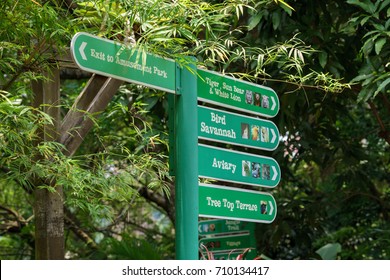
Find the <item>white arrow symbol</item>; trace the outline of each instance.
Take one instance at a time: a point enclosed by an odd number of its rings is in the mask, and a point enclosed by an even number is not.
[[[276,139],[276,134],[274,130],[275,129],[271,129],[272,136],[271,143],[274,143]]]
[[[271,96],[271,99],[273,104],[271,108],[272,112],[274,110],[276,106],[276,102],[273,96]]]
[[[87,58],[84,52],[84,50],[87,44],[86,42],[82,42],[81,47],[80,45],[79,51],[81,55],[83,60],[87,60]]]
[[[275,181],[278,175],[278,173],[275,167],[276,166],[272,166],[272,171],[273,169],[274,174],[272,178],[272,181]]]
[[[271,202],[270,203],[270,208],[269,215],[272,215],[274,208]]]

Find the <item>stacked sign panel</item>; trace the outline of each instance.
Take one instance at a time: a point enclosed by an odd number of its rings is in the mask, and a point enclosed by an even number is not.
[[[275,199],[272,195],[268,193],[243,189],[205,184],[200,184],[199,188],[199,214],[204,217],[221,218],[252,222],[265,223],[270,223],[275,219],[277,210]]]
[[[278,129],[274,123],[270,121],[262,119],[251,117],[245,115],[228,112],[203,106],[198,106],[198,131],[199,139],[204,139],[222,143],[239,145],[243,147],[272,151],[277,148],[279,141],[279,133]]]
[[[207,248],[208,251],[212,252],[214,259],[219,260],[233,260],[245,252],[246,256],[246,259],[253,259],[257,256],[255,248],[256,246],[256,241],[254,236],[255,232],[254,223],[243,221],[219,219],[214,219],[210,220],[200,221],[198,231],[200,237],[199,246],[205,254]],[[206,258],[206,254],[202,255],[201,259]]]
[[[247,82],[214,72],[198,68],[198,100],[210,105],[202,106],[198,105],[198,138],[214,143],[219,143],[259,150],[272,151],[276,149],[279,143],[279,131],[274,123],[261,117],[274,117],[278,113],[280,105],[277,94],[270,88]],[[207,144],[198,144],[199,164],[199,177],[229,183],[266,188],[275,188],[281,180],[281,170],[275,159],[255,153],[248,153],[233,149],[222,148]],[[266,223],[270,223],[275,219],[277,210],[276,202],[271,194],[237,187],[222,186],[211,184],[199,184],[199,206],[200,216]],[[220,108],[211,108],[210,104]]]
[[[277,94],[270,88],[247,82],[211,71],[198,68],[198,99],[205,102],[244,112],[266,117],[272,117],[276,116],[279,110],[279,100]]]

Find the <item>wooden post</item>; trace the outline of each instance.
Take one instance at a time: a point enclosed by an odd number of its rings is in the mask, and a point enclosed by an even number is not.
[[[63,190],[61,186],[56,186],[55,192],[50,192],[46,189],[39,189],[37,185],[34,191],[35,201],[34,209],[35,221],[35,247],[36,259],[43,260],[55,260],[64,259],[64,222],[63,199]],[[34,106],[42,110],[53,118],[53,125],[46,125],[40,133],[40,141],[55,141],[58,137],[58,131],[60,120],[60,80],[59,69],[53,68],[50,72],[46,72],[47,81],[37,81],[32,83],[32,87],[35,95]],[[53,186],[56,182],[52,182]]]
[[[87,134],[93,126],[93,122],[88,114],[96,117],[98,112],[99,113],[105,110],[109,102],[123,83],[122,81],[111,78],[109,78],[94,74],[90,79],[85,87],[78,97],[61,124],[58,142],[64,145],[66,149],[64,152],[66,155],[71,156],[75,153]]]

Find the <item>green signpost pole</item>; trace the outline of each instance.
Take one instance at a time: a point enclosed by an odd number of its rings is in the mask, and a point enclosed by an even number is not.
[[[175,170],[176,178],[176,203],[176,259],[181,260],[198,260],[198,211],[199,207],[198,202],[198,166],[197,111],[197,86],[196,67],[194,63],[183,67],[177,66],[176,81],[176,91],[177,95],[176,102],[176,112],[175,116],[176,130],[175,140],[176,146],[175,156],[176,158]]]

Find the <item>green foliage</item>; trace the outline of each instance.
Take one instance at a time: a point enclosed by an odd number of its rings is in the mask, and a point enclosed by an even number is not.
[[[122,235],[122,240],[118,240],[114,238],[106,239],[102,245],[102,249],[101,253],[105,255],[103,259],[109,259],[132,260],[161,260],[163,256],[163,249],[152,243],[150,243],[154,240],[136,239],[132,236],[126,235]],[[98,260],[103,258],[100,256],[98,256]]]
[[[279,83],[268,83],[278,92],[285,92],[281,97],[281,111],[277,119],[278,126],[285,136],[284,143],[274,155],[282,166],[282,184],[274,191],[278,206],[278,217],[272,226],[259,226],[258,242],[260,251],[272,258],[319,258],[313,252],[329,243],[341,243],[342,249],[338,256],[342,258],[363,259],[367,258],[388,259],[386,230],[388,226],[388,213],[389,206],[387,202],[389,183],[389,139],[386,135],[389,126],[386,76],[388,72],[385,67],[388,62],[388,56],[379,25],[386,26],[387,18],[383,17],[388,9],[388,1],[368,1],[374,12],[368,14],[347,3],[325,3],[321,1],[290,1],[295,11],[290,14],[277,8],[272,10],[258,11],[250,20],[258,20],[258,25],[252,24],[250,38],[263,45],[274,45],[275,39],[289,38],[292,34],[317,51],[305,54],[305,62],[302,66],[303,72],[309,66],[314,72],[329,71],[329,78],[340,77],[339,81],[352,80],[355,84],[348,88],[338,88],[344,92],[341,96],[318,96],[318,91],[305,85],[299,88],[304,89],[305,96],[300,96],[295,84],[283,86]],[[358,247],[350,246],[350,239],[325,238],[345,229],[361,226],[362,232],[348,235],[353,240],[363,240],[362,233],[366,234],[373,223],[382,230],[377,231],[375,237],[364,237],[365,242],[359,243]],[[364,51],[371,38],[378,39],[366,55]],[[267,73],[274,78],[280,75],[280,71],[272,71],[272,62]],[[365,68],[371,75],[372,80],[358,74]],[[375,248],[385,248],[379,253]],[[358,24],[356,18],[364,21]],[[279,13],[277,23],[275,13]],[[374,17],[376,22],[375,28],[373,23]],[[368,27],[374,33],[369,33]]]
[[[74,32],[66,13],[59,12],[57,7],[51,1],[47,1],[43,4],[33,1],[18,1],[4,0],[0,5],[1,30],[0,35],[0,88],[10,91],[14,94],[29,94],[32,92],[24,87],[30,80],[42,79],[41,71],[47,68],[53,62],[52,58],[59,54],[63,54],[63,48],[68,42],[71,37],[70,33]]]
[[[341,245],[338,243],[330,243],[325,245],[316,251],[316,253],[320,255],[323,260],[335,260],[337,256],[337,254],[341,252]]]
[[[1,258],[3,260],[25,259],[31,259],[31,248],[21,239],[23,238],[13,238],[6,236],[0,236],[0,238]]]
[[[363,102],[376,97],[380,93],[386,94],[390,92],[390,65],[388,59],[390,55],[390,22],[389,18],[390,10],[390,1],[375,1],[375,3],[368,1],[347,1],[349,4],[358,6],[363,12],[356,12],[355,16],[349,20],[355,29],[362,29],[365,33],[362,39],[364,43],[361,48],[361,54],[360,59],[361,67],[358,75],[351,81],[362,84],[362,89],[359,94],[358,101]]]

